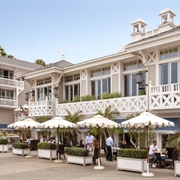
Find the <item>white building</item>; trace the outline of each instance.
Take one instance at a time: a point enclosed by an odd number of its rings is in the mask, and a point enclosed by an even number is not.
[[[27,83],[21,80],[17,80],[17,76],[18,77],[23,74],[29,72],[42,66],[32,63],[25,61],[20,60],[13,58],[9,58],[1,56],[0,57],[0,130],[8,128],[7,127],[7,125],[12,123],[15,121],[14,110],[18,108],[20,106],[18,105],[23,105],[27,103],[24,96],[25,92],[29,91],[29,86],[27,86]]]
[[[175,13],[169,9],[165,9],[159,13],[160,23],[156,29],[151,31],[146,31],[147,24],[140,18],[132,22],[132,42],[125,46],[121,51],[114,54],[76,64],[72,64],[66,61],[63,54],[61,62],[60,61],[30,72],[22,76],[26,82],[30,85],[29,91],[34,92],[30,94],[29,107],[29,115],[34,117],[43,116],[63,116],[67,114],[66,109],[73,113],[81,110],[85,118],[96,113],[97,109],[102,111],[111,104],[112,109],[121,112],[115,119],[124,119],[128,114],[135,113],[140,113],[147,110],[157,115],[171,120],[176,124],[176,128],[168,130],[178,130],[178,119],[180,116],[180,43],[180,27],[174,24]],[[88,101],[72,102],[74,98],[86,96],[91,95],[96,97],[96,100]],[[103,93],[117,93],[121,93],[121,97],[106,99],[101,99]],[[163,129],[158,131],[157,142],[161,145],[164,132]],[[142,74],[143,84],[137,84],[137,75],[140,71]],[[59,92],[57,100],[53,94],[57,87]],[[65,99],[69,103],[62,103]],[[116,143],[118,143],[118,137],[116,137]]]

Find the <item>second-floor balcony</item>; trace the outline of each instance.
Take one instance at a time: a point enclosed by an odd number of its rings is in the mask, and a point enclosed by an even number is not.
[[[41,101],[29,102],[29,116],[53,116],[53,105],[52,101],[48,101],[47,99],[43,101]]]
[[[22,81],[12,80],[14,79],[2,78],[0,76],[0,86],[5,86],[18,88],[23,90],[24,88],[24,82]]]
[[[44,101],[30,102],[29,109],[29,115],[32,116],[48,116],[46,115],[52,116],[54,111],[56,111],[56,116],[63,116],[67,115],[67,110],[71,112],[73,114],[78,111],[82,111],[82,114],[93,114],[97,113],[97,110],[104,112],[105,108],[106,108],[111,105],[111,110],[113,110],[117,111],[121,113],[131,114],[132,113],[140,113],[147,110],[152,111],[156,110],[179,109],[180,111],[180,83],[175,83],[177,84],[169,84],[165,85],[153,86],[150,83],[148,88],[150,93],[146,93],[146,95],[137,96],[133,96],[108,99],[88,101],[74,102],[56,104],[51,101],[46,100]]]
[[[63,116],[67,114],[67,110],[71,112],[73,114],[78,111],[82,111],[82,114],[93,114],[97,113],[97,110],[104,112],[105,108],[111,106],[111,110],[113,110],[117,111],[121,113],[133,113],[142,112],[147,110],[147,97],[145,96],[134,96],[130,97],[125,97],[108,99],[98,100],[81,102],[73,103],[58,104],[57,107],[57,116]]]
[[[18,101],[13,99],[8,99],[0,98],[0,107],[11,108],[17,108],[18,104]]]
[[[149,106],[150,110],[155,110],[176,109],[180,109],[180,83],[175,83],[177,84],[170,84],[158,86],[150,86],[150,90],[149,97],[150,101],[149,102]]]

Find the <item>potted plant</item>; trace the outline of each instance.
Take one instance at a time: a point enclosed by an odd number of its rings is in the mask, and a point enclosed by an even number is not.
[[[168,139],[168,146],[170,147],[174,147],[174,149],[173,156],[174,156],[172,160],[172,163],[174,163],[174,176],[180,175],[180,159],[177,158],[180,156],[180,131],[179,131],[177,132]]]
[[[8,152],[8,140],[4,138],[0,138],[0,152],[4,152],[2,153],[7,152]]]
[[[84,166],[88,164],[92,164],[92,156],[89,156],[89,150],[83,148],[73,147],[68,147],[65,151],[65,152],[67,155],[67,163],[83,164],[82,165]]]
[[[39,142],[38,145],[38,157],[41,158],[46,158],[52,160],[52,159],[56,159],[57,157],[57,155],[56,144],[51,143],[47,142]]]
[[[120,149],[119,151],[118,149],[117,166],[117,170],[126,170],[140,172],[144,172],[147,168],[147,151],[142,149]]]
[[[18,142],[16,142],[12,144],[13,150],[13,156],[15,154],[22,155],[23,156],[28,155],[29,151],[28,146],[26,143]]]

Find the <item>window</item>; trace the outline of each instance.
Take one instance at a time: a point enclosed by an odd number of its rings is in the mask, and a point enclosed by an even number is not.
[[[67,85],[65,87],[65,100],[72,101],[73,100],[75,96],[80,96],[80,84],[78,83],[79,84]]]
[[[126,63],[124,63],[124,70],[127,71],[125,70],[130,70],[142,68],[144,67],[144,65],[141,60],[135,60],[137,61],[133,61]]]
[[[162,50],[160,52],[160,60],[169,59],[169,58],[178,57],[178,48],[176,47],[174,48],[173,48]]]
[[[137,83],[137,79],[136,74],[128,74],[124,76],[124,88],[125,96],[135,96],[139,95],[139,91],[145,91],[145,78],[146,80],[145,72],[142,72],[143,76],[142,74],[143,81],[142,84],[138,85]]]
[[[11,90],[0,89],[0,98],[7,99],[14,99],[14,92],[15,91]]]
[[[0,78],[2,78],[13,79],[13,75],[14,75],[13,71],[8,70],[0,69]]]
[[[37,101],[41,101],[46,99],[47,97],[48,100],[52,100],[52,95],[51,86],[49,86],[45,87],[37,88]]]
[[[77,74],[65,76],[65,82],[70,82],[78,80],[80,80],[80,74],[79,73]]]
[[[45,78],[37,80],[37,85],[40,85],[47,84],[51,83],[51,77],[47,77],[49,78]]]
[[[162,85],[166,84],[177,83],[178,81],[178,63],[176,62],[171,62],[173,63],[169,63],[161,64],[160,67],[160,84]]]
[[[105,75],[109,75],[111,73],[110,68],[111,67],[104,67],[106,68],[102,68],[94,70],[91,71],[91,77],[96,77]]]
[[[111,93],[111,81],[110,77],[108,78],[95,80],[91,81],[91,94],[100,99],[101,98],[101,94],[105,92],[107,93]]]

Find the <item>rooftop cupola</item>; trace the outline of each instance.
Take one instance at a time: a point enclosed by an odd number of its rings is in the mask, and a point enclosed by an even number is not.
[[[137,41],[141,39],[142,38],[141,34],[144,33],[145,33],[145,28],[147,24],[141,19],[139,19],[141,18],[137,19],[133,22],[131,24],[133,29],[132,30],[132,35],[131,33],[132,39],[133,41]]]
[[[176,27],[174,23],[174,17],[177,15],[169,8],[162,10],[159,14],[160,18],[159,33],[169,30],[170,30]]]

